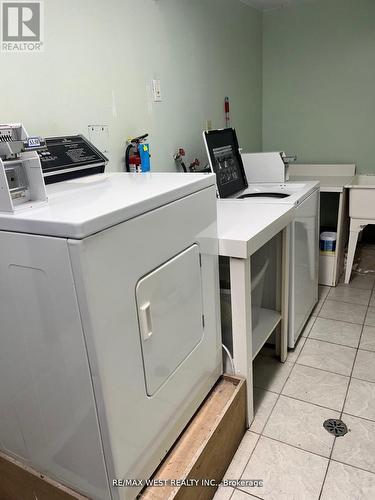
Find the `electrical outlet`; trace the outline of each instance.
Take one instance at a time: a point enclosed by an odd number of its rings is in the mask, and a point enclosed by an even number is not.
[[[88,125],[89,139],[92,144],[103,153],[109,153],[109,131],[107,125]]]
[[[206,122],[206,130],[212,130],[212,121],[209,119],[207,119]]]

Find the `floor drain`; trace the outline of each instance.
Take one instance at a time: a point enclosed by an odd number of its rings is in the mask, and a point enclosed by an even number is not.
[[[346,425],[342,420],[336,419],[328,419],[323,423],[323,427],[330,433],[337,437],[339,437],[345,435],[348,431],[348,429]]]

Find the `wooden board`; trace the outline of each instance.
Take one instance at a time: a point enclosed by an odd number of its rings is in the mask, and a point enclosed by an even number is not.
[[[239,377],[224,375],[212,390],[153,477],[156,480],[183,479],[200,481],[206,479],[220,482],[233,457],[246,430],[246,391],[245,380]],[[0,500],[90,500],[40,473],[0,451]],[[147,488],[140,497],[146,500],[202,500],[211,499],[215,493],[217,486],[177,487],[166,485],[167,486]]]
[[[216,484],[221,481],[241,441],[246,430],[246,388],[244,379],[237,377],[224,375],[213,389],[155,474],[153,479],[162,483],[172,480],[198,480],[198,486],[182,486],[167,484],[159,487],[153,486],[148,488],[141,493],[140,497],[144,500],[203,500],[212,499],[218,486],[202,486],[202,480],[213,480]]]
[[[0,500],[90,500],[85,497],[69,489],[26,466],[12,458],[0,452]]]

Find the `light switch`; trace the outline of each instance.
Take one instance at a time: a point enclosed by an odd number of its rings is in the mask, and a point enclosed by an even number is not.
[[[162,101],[161,92],[161,85],[160,80],[156,79],[154,79],[152,80],[152,84],[153,98],[154,102],[160,102]]]

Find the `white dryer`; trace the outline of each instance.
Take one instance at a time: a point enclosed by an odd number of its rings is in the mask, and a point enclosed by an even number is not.
[[[149,478],[221,374],[221,348],[216,224],[215,176],[210,174],[118,174],[92,176],[52,185],[48,188],[49,204],[14,215],[0,214],[0,448],[93,499],[102,500],[133,499],[141,488],[115,488],[112,480]]]

